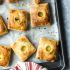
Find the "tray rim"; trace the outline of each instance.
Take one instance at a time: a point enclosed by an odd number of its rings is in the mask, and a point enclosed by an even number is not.
[[[55,4],[56,10],[55,8],[56,12],[56,16],[58,17],[57,21],[58,25],[57,23],[58,29],[58,31],[60,35],[59,37],[60,37],[61,46],[63,58],[64,65],[62,69],[60,70],[63,70],[65,67],[65,63],[64,52],[63,47],[63,43],[61,35],[61,30],[60,26],[59,22],[60,24],[59,15],[57,3],[57,0],[56,0]]]

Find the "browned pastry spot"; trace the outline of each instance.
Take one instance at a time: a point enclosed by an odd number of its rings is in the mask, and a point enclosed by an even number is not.
[[[34,3],[38,4],[42,1],[40,0],[32,0],[34,1]]]
[[[11,53],[11,49],[4,46],[1,46],[0,44],[0,66],[5,67],[9,65],[10,57]]]
[[[6,0],[6,2],[11,3],[15,3],[19,1],[17,0]]]
[[[8,31],[4,21],[1,15],[0,17],[0,35],[3,35],[7,33]]]

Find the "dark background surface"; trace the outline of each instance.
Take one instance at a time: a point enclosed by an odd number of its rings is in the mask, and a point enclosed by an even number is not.
[[[63,43],[64,47],[63,45],[64,49],[64,53],[65,57],[66,66],[64,70],[70,70],[70,0],[57,0],[58,8],[59,12],[60,24],[62,37]]]

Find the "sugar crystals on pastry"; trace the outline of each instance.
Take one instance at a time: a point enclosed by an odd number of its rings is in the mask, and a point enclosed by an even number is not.
[[[0,17],[0,35],[3,35],[7,33],[8,31],[4,21],[1,15]]]
[[[49,3],[42,3],[44,4],[40,4],[32,6],[31,5],[30,14],[31,18],[30,16],[31,19],[31,25],[32,27],[45,26],[49,24],[50,24],[49,9],[48,4]]]
[[[12,30],[25,31],[27,28],[27,12],[23,10],[10,10],[8,21],[8,28]]]
[[[35,53],[36,49],[35,48],[27,38],[26,36],[21,36],[16,42],[11,45],[11,47],[15,53],[20,59],[22,61],[24,61],[28,59],[31,55]]]
[[[5,46],[0,45],[0,66],[3,67],[7,67],[9,64],[11,52],[11,48],[9,48]]]
[[[58,51],[57,41],[49,39],[45,37],[41,38],[40,37],[39,45],[37,51],[36,58],[39,59],[47,61],[53,62],[57,59],[57,55]]]

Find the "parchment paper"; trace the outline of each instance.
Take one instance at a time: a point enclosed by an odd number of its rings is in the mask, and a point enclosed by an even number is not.
[[[51,14],[52,18],[52,22],[53,21],[51,26],[49,28],[48,26],[44,27],[30,28],[28,28],[30,29],[24,32],[15,31],[11,31],[11,29],[8,34],[5,35],[0,37],[0,44],[3,45],[8,45],[8,46],[12,43],[16,41],[18,38],[19,37],[23,35],[26,35],[35,46],[37,48],[40,37],[47,37],[51,39],[55,39],[55,40],[59,41],[59,36],[57,24],[55,12],[55,0],[44,0],[44,2],[48,2],[50,6],[50,12],[52,15]],[[6,23],[7,24],[8,24],[7,20],[8,14],[8,10],[11,9],[23,9],[29,12],[30,11],[30,7],[31,3],[32,0],[21,0],[21,1],[15,4],[11,4],[5,3],[2,5],[0,5],[0,15],[2,15]],[[18,57],[12,52],[11,59],[9,67],[6,68],[8,68],[14,66],[17,61],[19,61]],[[37,63],[42,63],[43,61],[35,59],[35,55],[31,56],[33,57],[30,57],[28,61],[33,61]]]

